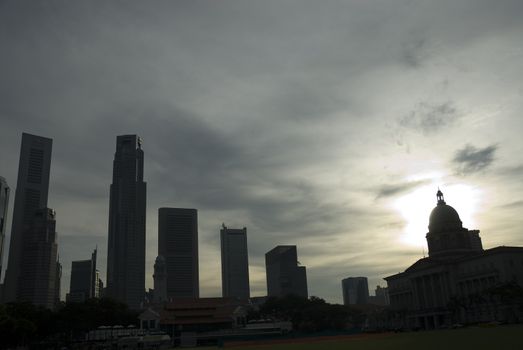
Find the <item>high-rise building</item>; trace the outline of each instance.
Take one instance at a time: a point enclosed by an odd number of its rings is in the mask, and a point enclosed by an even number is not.
[[[23,249],[24,235],[28,228],[32,227],[36,212],[39,209],[47,208],[50,170],[52,147],[52,139],[23,133],[22,138],[17,182],[14,205],[8,262],[4,283],[3,296],[3,301],[8,302],[17,300],[19,296],[19,279],[21,275],[21,271],[25,256]]]
[[[99,296],[98,283],[98,271],[96,266],[97,254],[97,249],[95,249],[91,255],[91,259],[79,261],[73,261],[71,268],[70,290],[66,298],[66,302],[82,302],[91,298],[96,298]]]
[[[117,137],[116,150],[113,165],[113,181],[110,187],[107,274],[107,296],[125,303],[132,309],[139,309],[144,299],[145,287],[145,260],[146,240],[145,236],[146,222],[146,184],[143,180],[144,176],[144,154],[141,148],[141,139],[135,135],[123,135]]]
[[[199,278],[198,255],[198,232],[197,213],[196,209],[170,208],[160,208],[159,213],[158,230],[159,234],[158,245],[158,255],[163,256],[165,260],[167,280],[167,298],[171,299],[178,297],[199,297]]]
[[[1,278],[2,269],[3,253],[3,249],[5,237],[5,232],[7,224],[7,216],[10,190],[4,178],[0,176],[0,280]]]
[[[298,266],[297,253],[297,249],[295,245],[278,246],[265,254],[268,297],[269,296],[281,297],[292,294],[308,298],[306,271],[306,266]]]
[[[152,299],[154,303],[162,303],[168,301],[167,294],[167,283],[166,264],[165,260],[163,256],[159,255],[155,260],[154,269],[153,279],[154,285],[153,295]]]
[[[369,299],[368,281],[366,277],[350,277],[342,280],[342,284],[343,298],[344,305],[359,305],[368,303]]]
[[[55,308],[58,308],[61,300],[61,287],[62,269],[62,265],[59,260],[59,256],[58,255],[56,263],[55,292],[55,303],[54,301]]]
[[[247,237],[247,229],[229,229],[223,224],[220,232],[221,246],[222,285],[222,297],[236,297],[246,299],[250,297],[249,276],[248,258]]]
[[[40,305],[51,309],[55,308],[57,296],[56,284],[59,277],[57,274],[58,269],[57,264],[56,223],[54,210],[47,208],[35,210],[34,217],[30,225],[24,232],[24,240],[22,245],[23,253],[23,257],[18,280],[17,300],[30,302],[36,305]]]

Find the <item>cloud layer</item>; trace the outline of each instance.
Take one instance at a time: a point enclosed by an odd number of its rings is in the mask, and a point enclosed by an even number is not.
[[[0,1],[0,174],[15,188],[21,132],[28,132],[54,138],[49,205],[57,211],[60,255],[64,266],[63,292],[68,292],[70,261],[88,258],[91,250],[98,244],[101,272],[105,276],[108,200],[116,135],[135,133],[144,138],[145,177],[148,184],[147,223],[147,287],[152,287],[152,269],[157,251],[157,208],[165,206],[198,208],[199,213],[201,296],[220,296],[219,233],[220,223],[248,229],[252,295],[265,295],[264,254],[278,244],[298,244],[299,261],[308,268],[309,292],[335,302],[341,301],[341,279],[354,275],[369,275],[371,289],[388,274],[403,270],[420,256],[421,247],[407,244],[400,239],[409,224],[395,206],[397,200],[421,188],[460,184],[481,190],[483,196],[477,219],[480,228],[497,232],[483,237],[485,245],[523,244],[517,229],[523,222],[510,214],[514,197],[523,193],[516,160],[523,150],[519,129],[523,129],[520,77],[523,73],[522,1],[394,1],[367,2],[357,1],[175,1],[75,2],[54,0],[39,4],[23,1]],[[500,217],[507,227],[495,229]]]

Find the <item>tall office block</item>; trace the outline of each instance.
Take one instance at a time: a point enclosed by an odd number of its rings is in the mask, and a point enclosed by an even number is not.
[[[286,245],[284,246],[278,246],[265,254],[268,296],[272,296],[281,297],[292,294],[307,298],[308,296],[306,273],[306,268],[303,266],[298,266],[297,253],[296,245]]]
[[[116,151],[113,164],[113,181],[110,187],[109,222],[107,271],[107,296],[125,303],[132,309],[138,309],[144,300],[145,286],[145,250],[146,240],[145,236],[146,220],[146,184],[143,180],[144,174],[144,154],[141,148],[141,139],[135,135],[125,135],[117,137]]]
[[[82,302],[91,298],[96,298],[99,296],[98,283],[98,271],[96,266],[97,254],[97,249],[95,249],[92,254],[90,260],[74,261],[72,263],[71,269],[70,290],[66,299],[69,302]]]
[[[167,298],[171,299],[178,297],[199,297],[199,279],[198,256],[198,234],[197,213],[196,209],[170,208],[159,208],[159,224],[158,255],[162,255],[165,260],[167,284]]]
[[[3,251],[5,236],[5,232],[7,224],[7,216],[10,190],[4,178],[0,176],[0,280],[1,278],[2,267],[3,255]]]
[[[342,288],[344,305],[356,305],[367,304],[369,299],[368,281],[366,277],[350,277],[342,280]]]
[[[47,208],[52,144],[52,140],[48,138],[23,133],[21,147],[16,191],[14,205],[8,263],[4,282],[3,301],[8,302],[17,300],[19,296],[18,290],[22,264],[24,259],[23,244],[25,231],[32,226],[35,215],[37,209]]]
[[[24,240],[22,245],[23,255],[18,281],[17,300],[22,301],[26,301],[52,309],[55,307],[57,296],[56,284],[59,277],[57,274],[57,262],[56,225],[55,214],[54,210],[47,208],[35,210],[33,219],[30,226],[24,232]]]
[[[222,296],[227,297],[250,298],[248,258],[247,237],[247,229],[229,229],[223,224],[220,232],[221,246],[222,282]]]

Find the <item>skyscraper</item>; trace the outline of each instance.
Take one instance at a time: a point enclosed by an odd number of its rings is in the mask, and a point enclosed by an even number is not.
[[[268,296],[272,296],[281,297],[292,294],[307,298],[308,296],[306,273],[306,268],[303,266],[298,266],[297,253],[297,249],[295,245],[278,246],[265,254],[267,286]]]
[[[92,254],[90,260],[72,261],[70,285],[70,291],[67,296],[66,300],[69,302],[82,302],[91,298],[96,298],[99,296],[98,283],[98,271],[96,266],[97,254],[97,249],[95,249]]]
[[[342,280],[342,288],[344,305],[356,305],[367,304],[369,299],[368,281],[366,277],[350,277]]]
[[[3,257],[3,250],[5,235],[5,231],[7,224],[7,213],[8,209],[9,197],[10,190],[4,178],[0,176],[0,280],[1,278],[2,265]]]
[[[116,151],[113,164],[113,181],[110,187],[107,274],[107,296],[125,303],[132,309],[138,309],[144,299],[145,287],[145,246],[146,242],[145,235],[146,213],[146,184],[143,180],[144,172],[144,154],[141,148],[141,139],[135,135],[123,135],[117,137]]]
[[[48,308],[53,309],[56,304],[57,294],[56,285],[59,278],[57,264],[56,223],[54,210],[47,208],[43,208],[35,211],[33,220],[30,225],[24,232],[24,240],[22,245],[23,253],[23,258],[21,262],[20,274],[18,278],[17,300],[22,301],[27,301]]]
[[[52,149],[52,140],[48,138],[23,133],[21,147],[16,191],[15,196],[8,263],[4,285],[3,300],[6,302],[15,301],[18,297],[19,278],[21,274],[21,270],[24,257],[23,249],[24,233],[33,226],[36,210],[44,208],[47,208],[51,157]]]
[[[197,213],[196,209],[170,208],[159,208],[159,225],[158,254],[164,257],[166,266],[167,290],[167,298],[186,297],[199,297],[199,279],[198,256],[198,234]]]
[[[250,298],[249,277],[248,257],[247,238],[247,229],[229,229],[223,224],[220,232],[221,244],[222,283],[222,296],[227,297]]]

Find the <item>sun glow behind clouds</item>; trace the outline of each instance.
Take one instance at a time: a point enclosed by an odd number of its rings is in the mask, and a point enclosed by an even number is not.
[[[436,196],[438,186],[435,181],[433,184],[422,186],[396,200],[394,206],[401,214],[405,219],[406,225],[400,239],[403,244],[419,247],[426,247],[426,240],[425,236],[428,231],[429,217],[432,210],[437,205]],[[479,190],[468,185],[460,184],[454,184],[440,187],[445,197],[445,202],[456,209],[465,227],[474,229],[475,223],[473,219],[479,200]]]

